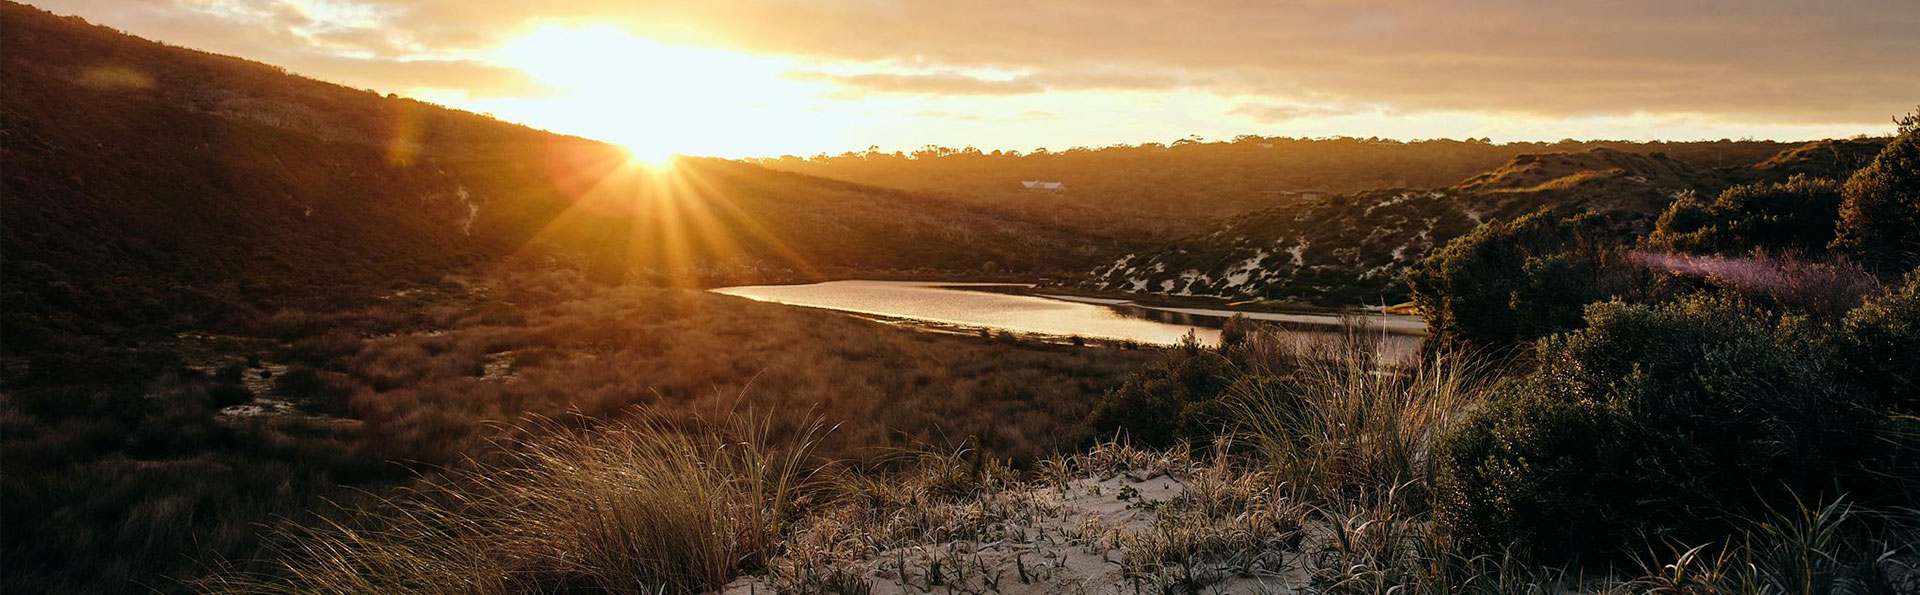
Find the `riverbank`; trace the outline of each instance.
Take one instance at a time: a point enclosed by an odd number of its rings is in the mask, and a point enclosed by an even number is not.
[[[1234,301],[1218,298],[1088,291],[1066,287],[1016,283],[966,283],[940,285],[975,291],[998,291],[1004,287],[1007,293],[1105,306],[1121,309],[1131,315],[1173,323],[1218,328],[1229,318],[1238,315],[1254,320],[1297,330],[1312,330],[1358,323],[1369,325],[1391,334],[1426,336],[1425,320],[1417,316],[1385,313],[1377,309],[1330,308],[1292,302],[1260,301]]]

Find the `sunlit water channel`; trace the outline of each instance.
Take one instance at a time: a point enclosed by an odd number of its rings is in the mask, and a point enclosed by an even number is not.
[[[1147,306],[1121,300],[1030,293],[1027,286],[998,283],[975,283],[848,280],[799,285],[768,285],[719,288],[713,292],[762,301],[905,319],[961,327],[1058,336],[1074,336],[1167,345],[1177,343],[1190,332],[1202,343],[1215,344],[1219,339],[1219,327],[1227,317],[1239,312],[1253,319],[1276,323],[1295,333],[1328,333],[1341,323],[1342,316],[1319,314],[1240,312],[1218,309]],[[1425,325],[1416,317],[1364,314],[1356,316],[1384,334],[1382,351],[1394,360],[1417,353]]]

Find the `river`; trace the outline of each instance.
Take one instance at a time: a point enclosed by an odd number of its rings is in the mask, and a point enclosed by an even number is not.
[[[1327,333],[1339,327],[1344,317],[1326,314],[1243,312],[1222,309],[1150,306],[1124,300],[1033,293],[1030,286],[1020,284],[848,280],[799,285],[742,286],[713,289],[717,293],[762,301],[929,322],[945,325],[1033,334],[1082,337],[1172,345],[1191,332],[1203,343],[1214,344],[1219,341],[1219,325],[1235,313],[1279,325],[1297,333]],[[1345,320],[1362,320],[1384,334],[1383,351],[1393,359],[1408,357],[1417,351],[1425,326],[1417,317],[1362,314],[1346,316]]]

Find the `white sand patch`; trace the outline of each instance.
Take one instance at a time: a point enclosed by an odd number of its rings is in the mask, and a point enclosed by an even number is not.
[[[517,377],[512,371],[515,355],[511,350],[487,354],[483,363],[483,373],[480,379],[486,381],[505,382]]]
[[[995,510],[991,522],[969,538],[909,544],[879,549],[840,570],[843,581],[861,583],[859,591],[882,595],[937,593],[991,593],[1014,594],[1176,592],[1190,585],[1205,593],[1291,593],[1306,584],[1306,570],[1297,556],[1269,556],[1256,563],[1199,562],[1142,573],[1142,549],[1165,539],[1163,525],[1179,514],[1193,514],[1187,495],[1194,476],[1157,469],[1133,469],[1082,477],[986,498],[974,505]],[[725,586],[722,595],[740,595],[781,592],[781,585],[765,577],[742,577]]]
[[[1376,203],[1367,207],[1364,212],[1367,215],[1372,215],[1376,209],[1390,207],[1404,202],[1414,197],[1417,194],[1413,192],[1403,192],[1390,199]]]

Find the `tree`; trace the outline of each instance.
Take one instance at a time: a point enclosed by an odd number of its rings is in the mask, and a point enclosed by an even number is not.
[[[1884,148],[1872,163],[1855,174],[1846,184],[1837,234],[1832,246],[1852,254],[1872,270],[1883,275],[1894,275],[1920,265],[1920,109],[1897,121],[1901,134]]]
[[[1559,221],[1542,211],[1510,222],[1491,222],[1455,240],[1408,272],[1415,303],[1425,316],[1435,344],[1499,350],[1580,325],[1582,305],[1613,294],[1602,275],[1609,258],[1601,238],[1606,228],[1597,217],[1585,216]]]

